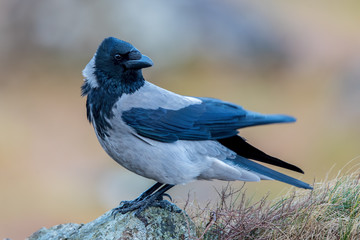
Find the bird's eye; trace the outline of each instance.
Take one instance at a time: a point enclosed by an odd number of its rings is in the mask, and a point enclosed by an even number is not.
[[[115,54],[114,57],[114,59],[118,61],[122,60],[123,56],[122,58],[121,54]]]

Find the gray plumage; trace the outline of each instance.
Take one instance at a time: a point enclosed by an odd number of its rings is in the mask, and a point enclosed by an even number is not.
[[[107,38],[102,42],[94,56],[83,71],[85,81],[82,88],[83,94],[87,96],[87,110],[88,118],[94,127],[96,134],[101,145],[114,160],[127,169],[144,177],[152,179],[167,186],[161,194],[174,185],[187,183],[196,180],[207,180],[216,179],[230,181],[238,180],[242,181],[279,180],[299,187],[311,189],[310,185],[270,169],[246,158],[250,158],[297,171],[302,172],[299,168],[268,155],[250,145],[237,135],[239,128],[257,125],[296,121],[292,117],[278,114],[268,115],[248,111],[234,104],[215,99],[201,98],[183,96],[166,90],[146,81],[142,76],[141,69],[153,65],[151,59],[142,54],[129,43],[113,38]]]

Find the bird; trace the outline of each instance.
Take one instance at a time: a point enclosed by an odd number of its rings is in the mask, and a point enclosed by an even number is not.
[[[275,180],[305,189],[313,189],[309,184],[274,170],[258,162],[261,162],[291,170],[300,173],[304,173],[299,167],[271,156],[251,145],[239,134],[239,129],[252,126],[280,123],[288,123],[297,121],[294,117],[282,114],[263,114],[247,110],[241,106],[214,98],[184,96],[164,89],[145,80],[142,73],[142,69],[153,66],[153,61],[128,42],[112,37],[108,37],[103,40],[92,58],[83,70],[84,82],[81,88],[83,97],[86,97],[86,108],[88,121],[92,124],[96,135],[102,147],[109,156],[126,169],[139,175],[157,181],[154,185],[145,191],[136,199],[129,201],[122,201],[119,206],[112,211],[116,214],[134,211],[136,216],[149,206],[165,207],[163,196],[171,197],[165,192],[176,185],[188,183],[197,180],[213,180],[255,182],[262,180]]]

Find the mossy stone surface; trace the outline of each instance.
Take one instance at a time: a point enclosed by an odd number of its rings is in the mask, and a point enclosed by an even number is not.
[[[185,212],[177,212],[155,207],[150,207],[141,213],[141,219],[134,216],[132,212],[125,214],[117,214],[115,217],[111,215],[111,210],[95,220],[86,224],[81,224],[67,223],[54,226],[48,229],[42,228],[33,234],[27,239],[32,240],[75,240],[80,239],[85,240],[112,239],[116,240],[145,239],[191,239],[196,236],[195,233],[195,225],[187,215]]]

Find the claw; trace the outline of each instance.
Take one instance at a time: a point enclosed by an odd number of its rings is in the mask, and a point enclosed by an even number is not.
[[[161,196],[162,199],[160,200],[163,200],[163,196],[165,196],[169,198],[171,202],[173,201],[171,196],[169,194],[165,193]]]
[[[157,184],[153,186],[153,187],[142,194],[137,198],[131,201],[122,201],[119,206],[119,207],[113,209],[111,213],[114,217],[119,213],[124,214],[128,212],[135,211],[136,209],[135,216],[137,216],[140,220],[140,213],[150,206],[158,207],[168,209],[172,212],[173,207],[171,206],[169,209],[168,205],[173,205],[167,201],[163,200],[163,196],[167,196],[172,202],[172,199],[170,195],[164,192],[174,186],[168,184],[162,187],[162,188],[155,192],[153,192],[155,187],[160,184],[158,182]]]

